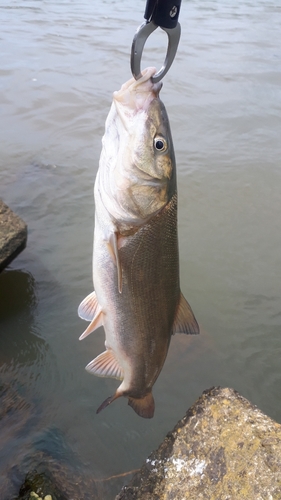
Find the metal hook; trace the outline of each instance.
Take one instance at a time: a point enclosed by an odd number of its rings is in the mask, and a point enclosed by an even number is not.
[[[154,31],[159,27],[152,21],[148,22],[146,21],[138,28],[133,40],[131,52],[131,70],[133,75],[136,80],[142,76],[141,69],[141,61],[143,49],[147,39],[153,31]],[[151,79],[153,83],[159,82],[167,72],[172,64],[175,57],[180,38],[181,29],[179,22],[175,27],[171,29],[163,27],[160,27],[168,34],[168,46],[165,60],[163,65],[161,68]]]

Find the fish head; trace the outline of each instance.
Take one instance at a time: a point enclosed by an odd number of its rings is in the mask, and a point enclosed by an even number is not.
[[[175,157],[168,117],[165,107],[159,98],[161,83],[152,83],[151,76],[156,72],[155,68],[147,68],[139,80],[132,79],[122,85],[121,89],[113,94],[113,104],[107,120],[106,131],[103,140],[103,153],[101,157],[107,168],[108,177],[104,185],[110,199],[110,211],[116,220],[120,219],[134,224],[140,224],[163,208],[171,199],[176,189]],[[114,151],[111,147],[114,140]]]
[[[156,182],[158,181],[169,183],[175,171],[175,158],[172,140],[167,113],[164,105],[158,97],[154,97],[147,108],[138,113],[138,127],[135,127],[134,132],[131,136],[131,147],[130,151],[132,164],[141,172],[140,179],[145,174]]]

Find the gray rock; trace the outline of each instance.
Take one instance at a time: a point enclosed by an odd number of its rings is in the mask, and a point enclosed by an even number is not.
[[[116,498],[116,500],[183,500],[187,499],[206,500],[281,500],[281,425],[275,422],[232,389],[212,388],[204,393],[187,412],[183,419],[179,421],[173,431],[168,434],[158,450],[152,453],[140,470]]]
[[[22,219],[18,216],[0,199],[0,272],[26,247],[27,237],[27,226]]]

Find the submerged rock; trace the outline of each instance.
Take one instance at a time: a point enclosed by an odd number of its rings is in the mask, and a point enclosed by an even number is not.
[[[183,500],[187,499],[206,500],[259,500],[266,499],[281,500],[281,425],[272,420],[235,391],[231,389],[212,388],[204,393],[187,412],[185,416],[167,436],[158,449],[152,453],[145,463],[129,484],[122,489],[116,500]]]
[[[27,237],[27,226],[22,219],[18,216],[0,199],[0,272],[26,247]]]
[[[62,494],[53,483],[52,479],[48,477],[48,475],[41,473],[39,473],[35,470],[26,475],[25,481],[20,490],[18,500],[66,500],[68,499],[64,496]]]
[[[40,451],[34,451],[34,455],[27,460],[35,465],[25,476],[20,487],[18,496],[12,496],[18,500],[51,500],[99,500],[106,497],[99,496],[99,489],[93,478],[83,473],[82,464],[77,462],[76,468],[71,462],[71,457],[69,456],[67,461],[55,458],[47,453]],[[2,496],[0,495],[0,500],[11,500],[11,496],[6,493]],[[18,475],[26,467],[27,463],[18,465]]]

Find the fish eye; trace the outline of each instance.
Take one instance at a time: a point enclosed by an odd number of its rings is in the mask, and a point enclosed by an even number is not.
[[[157,151],[162,152],[166,150],[167,148],[167,144],[166,140],[162,137],[155,137],[154,140],[154,147]]]

